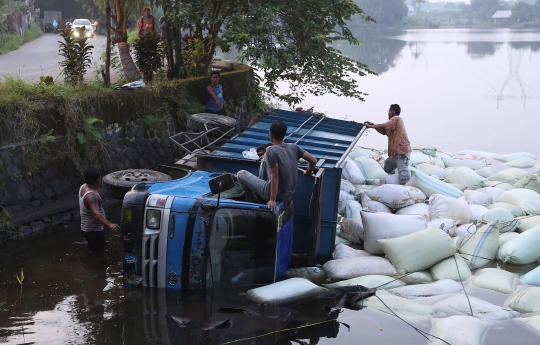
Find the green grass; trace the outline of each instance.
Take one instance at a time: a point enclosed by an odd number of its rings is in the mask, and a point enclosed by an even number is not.
[[[42,35],[42,31],[37,25],[33,25],[31,29],[27,30],[26,31],[23,37],[18,34],[12,34],[4,35],[0,40],[0,54],[4,54],[11,51],[18,49],[22,45],[39,37]]]

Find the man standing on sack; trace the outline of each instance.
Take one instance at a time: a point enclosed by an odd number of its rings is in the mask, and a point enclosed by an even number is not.
[[[90,166],[84,169],[85,184],[80,187],[79,194],[79,202],[81,221],[81,230],[88,243],[88,249],[90,253],[98,253],[102,252],[106,241],[104,234],[104,226],[115,232],[119,231],[120,225],[109,222],[106,218],[102,203],[102,200],[97,190],[101,186],[102,178],[99,167],[95,166]]]
[[[385,160],[384,171],[389,174],[393,174],[396,168],[398,169],[399,184],[404,185],[410,180],[411,176],[408,167],[412,150],[410,144],[402,118],[399,116],[401,111],[399,104],[392,104],[388,112],[389,121],[382,124],[375,124],[368,121],[364,122],[365,128],[372,128],[381,134],[388,136],[388,153],[389,157]]]

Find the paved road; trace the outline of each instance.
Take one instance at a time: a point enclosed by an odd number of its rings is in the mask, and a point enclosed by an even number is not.
[[[55,79],[59,76],[61,70],[58,64],[63,58],[58,54],[59,46],[58,41],[62,40],[61,36],[50,33],[44,33],[41,37],[22,46],[17,50],[4,54],[0,55],[0,75],[4,75],[19,76],[23,79],[30,81],[38,81],[41,75],[51,76]],[[99,35],[89,40],[95,48],[92,51],[92,71],[94,62],[98,61],[102,47],[106,42],[106,36]],[[86,79],[93,79],[93,75],[89,70]]]

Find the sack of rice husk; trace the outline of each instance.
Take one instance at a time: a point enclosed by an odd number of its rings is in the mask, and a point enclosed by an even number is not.
[[[328,290],[316,285],[304,278],[292,278],[250,290],[247,293],[247,298],[256,303],[266,304],[273,303],[282,303],[302,300],[314,296],[316,296]]]
[[[493,175],[488,178],[489,181],[494,181],[506,183],[513,185],[522,178],[529,173],[521,169],[515,168],[509,168],[504,170],[503,170]]]
[[[514,288],[515,282],[518,276],[511,272],[504,270],[496,268],[485,268],[477,271],[474,276],[473,281],[472,281],[474,285],[481,288],[488,289],[508,294],[512,292]]]
[[[462,198],[457,199],[439,194],[435,194],[429,197],[429,204],[430,218],[431,220],[439,218],[448,218],[453,219],[460,222],[461,224],[465,224],[469,222],[471,218],[470,208],[466,200]]]
[[[532,190],[526,189],[514,189],[505,192],[494,201],[497,202],[505,202],[519,207],[528,215],[540,215],[540,195]]]
[[[422,202],[426,199],[426,195],[422,191],[417,188],[408,186],[386,184],[371,190],[366,191],[365,194],[371,198],[372,200],[380,202],[393,209],[400,209],[417,203]]]
[[[520,234],[520,235],[509,241],[501,246],[497,254],[497,258],[504,263],[518,264],[522,265],[532,263],[540,259],[540,227],[536,227]]]
[[[371,256],[367,257],[359,257],[327,261],[323,266],[323,268],[329,277],[335,280],[344,280],[366,275],[386,275],[391,276],[397,273],[395,269],[389,261],[381,257],[375,256]]]
[[[457,254],[445,259],[431,267],[429,270],[435,280],[447,279],[451,279],[457,281],[465,281],[471,276],[471,272],[467,263],[460,255]]]
[[[486,207],[490,210],[497,209],[501,209],[499,208],[505,209],[511,213],[513,217],[520,217],[525,215],[525,212],[521,208],[505,202],[496,202]]]
[[[532,190],[540,194],[540,176],[539,176],[535,174],[527,174],[522,178],[514,184],[514,188],[524,188]]]
[[[450,173],[445,179],[444,182],[455,184],[458,184],[464,186],[468,189],[475,189],[483,187],[483,183],[485,182],[485,178],[482,177],[476,173],[471,169],[467,167],[459,167],[459,168]]]
[[[418,170],[411,170],[411,180],[408,181],[406,185],[418,188],[428,197],[434,194],[440,194],[455,198],[463,197],[464,195],[462,191],[436,178],[427,175]]]
[[[506,163],[507,166],[516,168],[525,169],[534,167],[535,165],[540,163],[537,160],[529,158],[519,158],[521,159],[516,159]]]
[[[499,248],[499,231],[496,226],[498,222],[496,221],[483,226],[479,229],[471,236],[463,242],[458,250],[461,255],[468,263],[471,269],[476,269],[488,265],[495,257]]]
[[[540,287],[523,287],[518,290],[507,300],[505,304],[510,308],[519,312],[524,313],[540,313]]]
[[[526,158],[537,160],[537,158],[535,155],[528,152],[519,152],[510,154],[502,155],[498,155],[491,157],[493,158],[504,163],[506,163],[517,159]]]

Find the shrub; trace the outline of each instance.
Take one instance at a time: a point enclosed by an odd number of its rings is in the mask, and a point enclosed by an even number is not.
[[[91,65],[90,50],[95,47],[87,42],[88,38],[85,34],[86,28],[82,27],[74,30],[68,29],[63,31],[62,29],[61,34],[64,39],[64,43],[59,41],[60,45],[59,53],[64,57],[64,61],[60,62],[60,66],[64,68],[62,72],[67,83],[74,84],[81,83],[83,80],[88,68]]]
[[[146,81],[150,81],[153,79],[153,75],[162,65],[163,49],[161,45],[161,39],[160,35],[154,32],[147,32],[143,37],[136,39],[133,45],[135,52],[136,63],[141,73]]]

